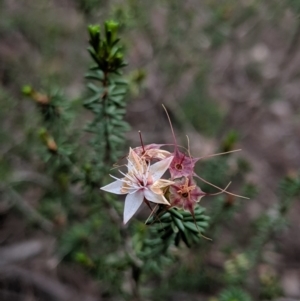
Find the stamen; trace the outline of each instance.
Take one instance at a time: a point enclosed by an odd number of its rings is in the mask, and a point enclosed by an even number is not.
[[[187,139],[188,149],[187,150],[190,158],[192,159],[192,157],[190,153],[190,144],[188,135],[186,135]]]
[[[153,209],[145,222],[146,225],[148,221],[152,216],[158,206],[158,205],[157,203]]]
[[[225,191],[221,188],[211,183],[200,177],[196,174],[194,172],[194,176],[198,178],[205,183],[211,185],[211,186],[216,188],[227,194],[242,198],[247,199],[248,199],[250,198],[242,196],[235,194],[231,193],[227,191]]]
[[[162,103],[162,106],[166,113],[170,126],[173,137],[175,149],[177,150],[178,148],[176,139],[173,127],[171,121],[170,117],[166,108]]]
[[[183,154],[183,156],[181,160],[180,165],[182,165],[182,161],[183,162],[185,158],[185,154]]]
[[[113,169],[120,168],[128,165],[125,164],[119,165],[118,165],[115,163],[114,165],[113,163],[113,167],[109,170],[115,170]],[[126,157],[125,155],[124,157],[120,159],[120,160]]]
[[[136,175],[138,173],[137,169],[136,169],[134,164],[128,159],[128,163],[130,163],[130,165],[131,165],[134,172]]]
[[[212,241],[212,239],[205,236],[199,231],[200,236],[207,240]]]
[[[145,150],[143,141],[140,129],[138,132],[139,134],[141,144],[143,151],[143,155],[145,152]]]
[[[129,182],[124,179],[120,179],[112,175],[110,175],[111,177],[118,181],[120,181],[129,185],[131,183]]]
[[[128,179],[132,182],[135,182],[137,180],[135,179],[137,178],[133,177],[127,173],[128,174],[126,174],[119,170],[119,171],[124,177]]]
[[[210,194],[206,194],[206,196],[213,196],[221,194],[224,192],[226,192],[227,188],[230,186],[231,182],[229,182],[225,188],[221,191],[216,193]]]
[[[198,158],[201,159],[212,157],[223,155],[236,152],[243,150],[241,149],[236,149],[238,150],[234,150],[226,152],[219,153],[205,156]]]

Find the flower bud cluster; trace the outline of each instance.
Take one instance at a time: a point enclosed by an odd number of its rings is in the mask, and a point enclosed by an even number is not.
[[[194,172],[195,164],[201,158],[193,158],[189,152],[185,153],[179,150],[173,128],[167,111],[164,106],[169,121],[174,141],[174,151],[170,152],[162,148],[165,144],[154,144],[144,145],[141,138],[141,146],[130,150],[127,159],[127,173],[119,172],[124,176],[121,179],[113,177],[116,181],[101,188],[102,190],[117,194],[127,194],[125,201],[124,216],[124,223],[126,223],[137,211],[143,203],[147,204],[151,209],[150,203],[160,204],[160,206],[166,206],[166,210],[175,207],[189,212],[195,220],[194,209],[203,196],[209,195],[201,190],[194,179],[196,177],[209,184],[210,183],[201,178]],[[226,191],[227,187],[223,189],[211,184],[214,187],[221,191],[213,195],[225,192],[231,195],[235,195]],[[162,179],[162,176],[168,171],[170,175],[168,179]],[[225,153],[215,154],[220,155]]]

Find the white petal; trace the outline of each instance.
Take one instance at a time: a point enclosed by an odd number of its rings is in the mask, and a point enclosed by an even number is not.
[[[137,211],[143,202],[144,196],[144,192],[141,190],[138,191],[132,194],[128,194],[125,200],[124,212],[123,216],[124,222],[125,225],[128,222]]]
[[[150,190],[145,190],[144,193],[144,195],[147,200],[152,202],[161,204],[170,205],[170,204],[167,200],[163,195],[156,194]]]
[[[176,182],[164,179],[160,179],[156,181],[155,181],[151,187],[153,190],[153,188],[156,189],[158,188],[161,189],[171,185],[175,184]]]
[[[115,181],[107,185],[100,188],[102,190],[116,194],[126,194],[127,193],[122,193],[121,191],[122,185],[123,187],[123,182],[119,180]]]
[[[150,167],[150,173],[153,177],[154,182],[155,181],[161,178],[162,176],[166,171],[169,167],[174,157],[172,156],[169,157],[156,163],[151,166]]]
[[[135,158],[133,154],[134,150],[131,148],[129,148],[129,153],[127,158],[128,162],[127,166],[128,170],[128,172],[131,172],[134,168],[135,167],[134,162],[134,158]]]

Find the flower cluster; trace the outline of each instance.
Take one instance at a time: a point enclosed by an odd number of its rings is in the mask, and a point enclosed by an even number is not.
[[[162,149],[163,144],[154,144],[144,145],[141,138],[142,147],[130,148],[127,158],[127,173],[120,172],[123,178],[111,177],[117,180],[101,188],[102,190],[117,194],[127,194],[125,201],[124,214],[124,223],[127,223],[144,203],[151,207],[149,202],[166,206],[166,209],[174,207],[188,211],[194,216],[194,208],[204,195],[209,195],[200,189],[194,179],[194,177],[202,178],[195,174],[194,169],[196,162],[201,158],[192,158],[190,154],[183,153],[179,149],[168,113],[166,111],[170,124],[174,140],[174,150],[172,153],[166,150]],[[168,171],[170,175],[169,179],[162,179],[162,176]],[[222,189],[214,185],[213,186],[224,192],[228,188]]]

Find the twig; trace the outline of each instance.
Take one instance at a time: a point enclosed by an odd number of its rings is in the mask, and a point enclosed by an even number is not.
[[[48,177],[39,173],[30,171],[21,171],[13,173],[10,183],[14,183],[13,184],[20,182],[30,182],[35,183],[45,188],[52,188],[52,180]]]
[[[60,301],[100,301],[101,299],[88,296],[84,296],[80,295],[75,291],[63,284],[50,278],[38,273],[34,273],[28,270],[12,265],[4,267],[1,267],[0,274],[1,277],[4,277],[8,280],[16,280],[16,279],[20,282],[34,286],[40,294],[45,294],[49,296],[51,300]]]
[[[120,226],[120,234],[122,239],[126,254],[130,260],[132,269],[132,274],[136,274],[139,275],[143,265],[143,261],[139,259],[136,255],[131,243],[133,241],[132,240],[128,233],[127,229],[115,208],[112,207],[111,203],[110,203],[105,199],[104,199],[106,207],[107,207],[109,215],[112,221],[116,224]],[[139,280],[134,277],[133,276],[132,289],[132,293],[135,298],[135,300],[141,300],[139,290]]]
[[[54,226],[52,222],[48,220],[44,217],[37,211],[24,200],[20,194],[16,192],[13,188],[9,187],[7,187],[7,189],[12,198],[12,201],[16,207],[20,210],[31,219],[37,222],[44,231],[48,232],[52,232]]]
[[[123,224],[122,220],[119,215],[115,208],[112,207],[110,203],[108,203],[105,199],[105,203],[107,207],[110,217],[114,223],[119,225],[120,227],[120,232],[121,236],[124,241],[125,250],[132,263],[138,268],[141,268],[143,264],[143,261],[141,260],[136,256],[134,251],[131,245],[131,238],[128,233],[126,226]]]
[[[30,240],[32,241],[28,241],[20,243],[13,244],[13,245],[0,248],[0,264],[1,268],[5,265],[11,264],[16,262],[23,261],[36,256],[42,252],[46,250],[49,250],[49,244],[51,247],[51,242],[48,240],[43,241],[39,240]]]

